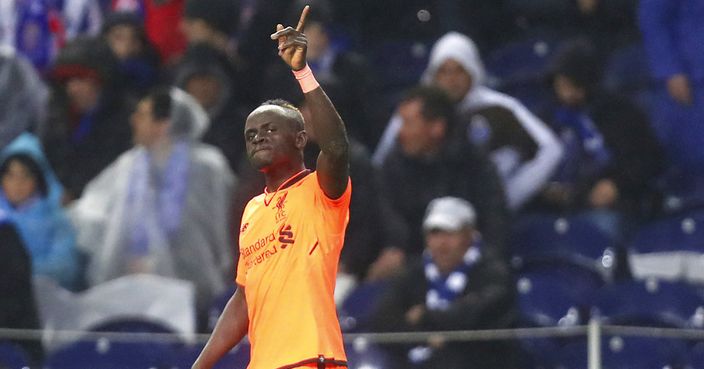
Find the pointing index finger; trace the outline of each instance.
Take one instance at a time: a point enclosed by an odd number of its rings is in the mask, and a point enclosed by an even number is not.
[[[296,28],[296,31],[300,32],[304,32],[303,31],[308,14],[310,9],[310,5],[306,5],[303,10]]]

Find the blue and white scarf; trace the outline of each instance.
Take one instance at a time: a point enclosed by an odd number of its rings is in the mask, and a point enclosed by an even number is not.
[[[468,281],[468,275],[473,266],[481,259],[481,243],[477,241],[467,250],[463,258],[463,262],[447,275],[442,275],[430,256],[429,252],[424,252],[423,257],[425,277],[429,284],[429,288],[426,294],[426,300],[425,305],[428,310],[447,310],[455,300],[461,296],[467,285]],[[408,351],[408,357],[411,362],[418,363],[428,360],[432,356],[433,352],[432,348],[425,346],[417,346]]]
[[[174,145],[173,150],[161,175],[157,174],[158,170],[153,167],[151,156],[148,151],[144,150],[137,155],[130,179],[128,200],[128,209],[133,209],[127,215],[132,219],[125,224],[131,224],[130,254],[137,257],[146,256],[154,243],[150,238],[155,232],[166,240],[173,236],[181,224],[183,206],[185,206],[188,183],[189,161],[190,148],[186,142],[179,142]],[[157,227],[150,231],[149,227]]]

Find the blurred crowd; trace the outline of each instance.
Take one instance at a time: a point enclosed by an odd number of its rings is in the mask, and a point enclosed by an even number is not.
[[[614,246],[609,282],[651,275],[646,265],[633,274],[629,245],[644,226],[704,207],[704,13],[704,0],[389,0],[383,1],[269,0],[3,0],[0,7],[0,246],[7,267],[2,267],[0,327],[41,327],[30,276],[45,278],[75,294],[127,274],[146,273],[189,281],[194,287],[198,331],[212,327],[208,312],[216,298],[233,290],[240,220],[245,203],[264,188],[263,177],[247,164],[242,131],[248,113],[267,98],[285,98],[307,113],[302,94],[269,37],[277,23],[293,24],[305,3],[312,6],[307,25],[308,63],[345,121],[351,143],[351,177],[354,189],[336,296],[340,307],[360,289],[372,290],[369,306],[351,330],[399,331],[504,328],[520,324],[515,274],[525,271],[516,262],[516,229],[534,219],[580,220]],[[466,368],[473,351],[439,343],[397,350],[414,367]],[[477,368],[511,367],[513,347],[474,347],[503,360],[477,361]],[[317,149],[312,134],[307,156],[313,168]],[[688,280],[675,271],[668,278]]]

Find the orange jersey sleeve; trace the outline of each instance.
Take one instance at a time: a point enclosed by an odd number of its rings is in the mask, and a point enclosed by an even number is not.
[[[333,297],[338,263],[349,218],[349,205],[351,194],[351,181],[342,197],[333,200],[327,197],[319,186],[317,173],[313,172],[289,187],[272,194],[262,194],[252,199],[245,208],[240,229],[240,249],[236,282],[245,287],[249,320],[249,337],[251,344],[251,354],[250,369],[269,369],[283,367],[322,356],[336,360],[346,360]]]

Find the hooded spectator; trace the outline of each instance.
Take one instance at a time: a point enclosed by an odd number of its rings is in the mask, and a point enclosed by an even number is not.
[[[487,87],[484,67],[477,49],[472,40],[465,36],[456,32],[450,32],[439,39],[432,48],[428,66],[421,79],[422,84],[438,86],[447,93],[455,105],[458,126],[450,128],[459,139],[465,138],[474,145],[485,150],[495,164],[503,183],[509,208],[516,211],[544,187],[558,164],[562,153],[561,145],[551,130],[516,99]],[[374,154],[375,165],[380,165],[396,144],[397,138],[402,122],[397,113],[391,119]]]
[[[44,131],[40,135],[50,163],[65,188],[68,201],[80,195],[86,183],[120,154],[129,147],[130,141],[128,120],[129,102],[124,96],[116,61],[108,46],[102,40],[91,38],[78,38],[63,48],[51,71],[54,86],[48,122]]]
[[[61,205],[62,188],[45,158],[37,138],[29,133],[23,133],[0,153],[0,177],[2,184],[0,195],[0,211],[15,223],[27,249],[32,263],[33,274],[46,276],[65,288],[74,290],[78,288],[80,273],[75,240],[75,233]]]
[[[216,295],[223,291],[230,276],[232,259],[228,223],[229,198],[233,191],[234,179],[225,159],[216,148],[201,143],[200,139],[208,124],[207,115],[196,101],[182,90],[160,88],[143,98],[132,116],[134,147],[123,154],[89,183],[84,194],[71,210],[71,216],[78,230],[78,244],[89,256],[87,279],[91,286],[128,274],[147,273],[191,281],[196,288],[199,317],[205,319],[206,309]]]

